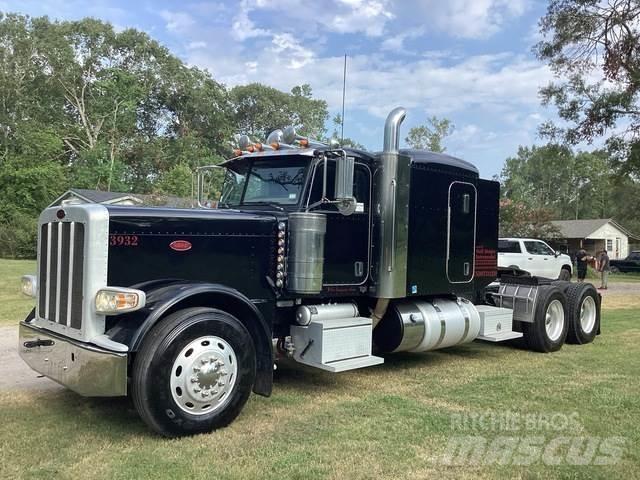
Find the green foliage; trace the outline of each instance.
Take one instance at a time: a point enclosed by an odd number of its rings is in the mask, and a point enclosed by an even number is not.
[[[608,143],[613,152],[617,154],[617,173],[621,175],[632,174],[636,176],[640,175],[640,155],[636,154],[640,146],[640,106],[638,97],[640,90],[640,2],[633,0],[603,2],[579,0],[550,0],[546,15],[540,21],[541,32],[545,38],[534,47],[538,57],[549,64],[560,80],[549,85],[541,90],[543,104],[555,104],[563,123],[562,127],[547,122],[541,129],[543,134],[553,139],[575,144],[608,135]],[[624,130],[614,133],[614,128],[620,124],[625,125]]]
[[[446,149],[442,143],[445,138],[453,133],[454,125],[447,119],[440,119],[433,116],[428,119],[426,124],[421,125],[411,128],[405,140],[412,148],[419,149],[425,149],[434,152],[443,153]]]
[[[554,219],[553,212],[548,208],[533,206],[520,202],[505,199],[500,202],[500,218],[499,235],[502,237],[517,237],[549,239],[556,237],[559,233],[558,229],[550,221]]]
[[[18,256],[33,255],[34,220],[43,208],[69,187],[191,196],[191,170],[200,165],[217,164],[228,154],[230,137],[239,130],[260,140],[273,128],[294,124],[302,134],[322,138],[327,115],[326,102],[313,98],[309,85],[300,85],[287,94],[258,83],[228,90],[213,79],[208,72],[188,66],[145,33],[132,29],[117,31],[108,23],[89,18],[76,21],[52,21],[45,17],[31,17],[15,14],[0,14],[0,182],[0,255]]]
[[[234,119],[240,134],[247,134],[254,141],[264,142],[271,131],[289,125],[293,125],[301,135],[319,139],[324,137],[325,129],[324,124],[328,116],[326,101],[313,99],[310,85],[305,85],[294,87],[289,95],[274,88],[256,83],[247,85],[234,87],[230,92],[231,100],[234,107]]]
[[[158,184],[158,193],[166,194],[186,198],[190,197],[192,193],[192,184],[193,172],[191,167],[185,163],[181,163],[175,165],[163,174]]]
[[[537,224],[536,231],[544,231],[543,220],[566,219],[614,218],[633,232],[640,231],[640,218],[634,203],[628,199],[640,198],[640,184],[629,177],[620,177],[612,166],[613,160],[606,150],[574,153],[568,146],[553,144],[543,146],[519,147],[517,156],[506,159],[500,178],[502,199],[506,201],[501,210],[501,231],[519,232],[529,224]],[[509,233],[511,237],[517,233]]]
[[[341,137],[342,116],[338,114],[333,117],[332,121],[333,125],[333,131],[331,137],[325,138],[325,142],[330,143],[334,142],[344,147],[348,147],[362,150],[366,150],[365,146],[358,142],[348,137],[342,138]]]

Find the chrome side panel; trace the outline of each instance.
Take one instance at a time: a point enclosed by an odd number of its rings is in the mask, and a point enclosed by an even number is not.
[[[21,357],[32,369],[83,396],[107,397],[116,396],[123,396],[127,394],[127,354],[108,351],[88,344],[84,344],[43,330],[25,323],[21,322],[19,329],[19,353]],[[46,344],[34,347],[34,342]]]
[[[410,157],[397,153],[389,153],[383,152],[380,156],[380,166],[375,191],[376,217],[378,237],[377,242],[377,260],[374,268],[376,285],[372,295],[378,298],[402,298],[406,296],[407,261],[408,241],[409,204]]]

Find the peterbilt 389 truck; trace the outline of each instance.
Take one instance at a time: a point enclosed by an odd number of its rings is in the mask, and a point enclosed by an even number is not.
[[[228,425],[239,414],[252,391],[265,397],[271,394],[275,362],[282,359],[334,373],[379,365],[393,352],[424,352],[480,340],[491,342],[512,341],[539,352],[557,351],[566,341],[589,344],[600,331],[600,297],[591,285],[541,279],[497,269],[499,183],[481,179],[473,164],[447,155],[399,148],[400,127],[406,110],[396,107],[385,120],[383,152],[374,153],[328,145],[298,136],[292,128],[273,131],[265,145],[242,139],[242,148],[215,169],[224,168],[224,185],[214,209],[204,197],[208,167],[199,168],[195,209],[129,207],[94,204],[50,206],[39,218],[37,276],[24,276],[22,290],[35,298],[35,308],[19,326],[20,355],[31,368],[84,396],[131,396],[139,414],[150,428],[167,437],[204,432]]]

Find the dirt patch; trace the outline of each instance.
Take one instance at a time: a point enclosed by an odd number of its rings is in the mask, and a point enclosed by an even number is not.
[[[615,283],[610,283],[607,290],[599,290],[603,298],[603,307],[608,309],[631,308],[640,308],[640,283],[630,283],[617,282]],[[594,285],[598,286],[595,282]]]
[[[48,379],[40,376],[26,365],[19,356],[17,349],[18,341],[18,326],[10,326],[8,327],[0,327],[0,355],[2,359],[0,363],[0,392],[7,391],[62,389],[63,387]]]

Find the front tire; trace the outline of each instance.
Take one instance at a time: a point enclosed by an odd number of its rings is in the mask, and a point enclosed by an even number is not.
[[[612,266],[610,267],[610,271],[612,274],[616,274],[621,273],[621,270],[616,266]]]
[[[567,316],[569,325],[567,337],[567,343],[580,344],[592,343],[600,328],[601,313],[600,308],[600,298],[594,286],[587,283],[573,284],[566,290],[567,300]]]
[[[568,329],[568,323],[566,319],[566,315],[567,305],[566,298],[562,291],[556,285],[544,285],[539,287],[533,323],[523,323],[523,332],[526,343],[529,349],[536,351],[545,353],[557,351],[561,348],[565,341]]]
[[[137,411],[148,426],[162,435],[170,437],[208,432],[228,425],[237,417],[250,395],[256,377],[256,365],[255,350],[251,336],[239,320],[226,312],[216,309],[199,307],[180,310],[166,317],[146,336],[134,362],[132,378],[132,397]]]
[[[570,281],[571,279],[571,271],[566,268],[562,268],[559,275],[558,280],[566,281]]]

